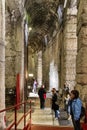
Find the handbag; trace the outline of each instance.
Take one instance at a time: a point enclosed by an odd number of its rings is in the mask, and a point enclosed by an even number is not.
[[[46,93],[42,96],[44,96],[44,99],[46,99]]]

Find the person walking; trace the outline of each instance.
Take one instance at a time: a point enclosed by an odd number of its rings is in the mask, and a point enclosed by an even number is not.
[[[70,98],[70,94],[68,92],[64,98],[64,103],[65,101],[64,107],[66,112],[68,113],[68,106]]]
[[[46,95],[46,91],[44,87],[44,85],[42,85],[38,92],[38,93],[40,100],[40,108],[43,109],[45,108],[45,103]]]
[[[33,93],[36,93],[37,85],[38,84],[36,78],[33,83],[33,91],[32,89]]]
[[[70,106],[70,112],[72,120],[74,126],[74,130],[81,130],[80,119],[81,112],[82,102],[79,97],[79,92],[76,90],[72,90],[70,94],[70,104],[69,102]]]
[[[56,89],[54,87],[52,90],[52,109],[55,113],[55,119],[57,119],[61,116],[58,115],[60,114],[59,110],[59,106],[57,102],[57,96]]]

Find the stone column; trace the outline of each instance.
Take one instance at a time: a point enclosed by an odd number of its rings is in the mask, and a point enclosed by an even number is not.
[[[20,80],[20,87],[21,97],[23,98],[21,98],[24,102],[24,30],[23,32],[24,28],[24,21],[22,21],[22,26],[21,24],[22,32],[22,38],[20,43],[22,43],[21,50],[21,70],[20,75],[21,73],[20,77],[21,75]]]
[[[76,74],[76,83],[77,81],[76,89],[79,89],[80,93],[81,96],[84,101],[87,102],[87,0],[82,0],[78,1],[78,17],[77,17],[78,19],[77,24],[78,22],[77,26],[77,30],[78,42],[78,49],[77,62],[76,71],[77,69]]]
[[[16,33],[17,31],[16,36],[16,42],[17,40],[16,45],[16,59],[15,63],[16,61],[15,65],[16,77],[18,73],[19,75],[20,73],[20,99],[23,100],[23,96],[24,86],[24,31],[23,33],[24,29],[24,23],[22,17],[17,25],[17,29]]]
[[[76,4],[74,3],[75,5],[70,7],[69,9],[68,7],[65,15],[64,32],[63,36],[64,34],[64,40],[63,38],[64,42],[64,51],[63,56],[64,54],[64,59],[63,63],[64,61],[63,70],[63,78],[64,82],[65,82],[70,86],[68,87],[72,90],[74,88],[75,84],[76,68],[76,63],[77,47],[77,41],[76,30],[77,20],[76,15],[77,17],[77,11]]]
[[[6,41],[5,58],[5,64],[6,62],[5,69],[6,69],[5,72],[5,78],[6,88],[12,88],[13,90],[16,89],[17,74],[21,75],[20,76],[20,94],[23,95],[24,79],[24,29],[23,14],[18,10],[16,14],[16,9],[11,11],[11,16],[8,10],[8,5],[10,9],[11,8],[8,4],[7,2],[6,4],[6,11],[5,9],[6,15]],[[7,96],[8,100],[6,100],[6,105],[11,104],[16,102],[16,99],[14,95],[13,96],[13,100],[15,101],[8,101],[11,99],[10,96]],[[23,13],[24,10],[22,8],[22,13]],[[14,8],[16,8],[16,5],[14,5]],[[23,97],[24,96],[21,96],[21,100]],[[20,15],[20,17],[18,16],[16,15]],[[17,9],[19,8],[19,4],[18,7]]]
[[[4,109],[5,107],[5,0],[0,0],[0,110]],[[5,113],[4,112],[0,114],[0,130],[5,128],[5,123],[4,119]]]
[[[42,77],[44,78],[42,78],[46,88],[46,90],[49,90],[49,66],[50,60],[50,56],[49,52],[50,48],[46,48],[44,52],[42,54],[42,70],[43,76]]]
[[[41,50],[38,54],[38,59],[37,72],[37,78],[38,86],[41,86],[42,84],[42,52]]]
[[[52,88],[56,88],[57,91],[59,89],[58,86],[59,88],[58,83],[59,83],[58,80],[58,73],[57,66],[58,65],[54,64],[54,60],[52,60],[50,64],[50,68],[49,77],[49,82],[50,86],[49,84],[49,89],[51,92]]]

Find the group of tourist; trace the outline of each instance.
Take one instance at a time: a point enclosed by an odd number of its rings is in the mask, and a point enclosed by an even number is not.
[[[69,117],[68,119],[72,119],[73,127],[74,125],[74,130],[82,130],[80,122],[81,117],[82,105],[82,101],[79,97],[79,91],[74,89],[75,90],[73,90],[70,92],[68,87],[65,85],[64,86],[64,92],[63,90],[64,98],[64,109],[67,113]]]
[[[80,122],[80,118],[81,112],[82,102],[80,98],[79,97],[79,92],[77,90],[73,90],[70,92],[69,93],[69,88],[64,84],[63,94],[64,102],[64,109],[67,113],[69,117],[68,119],[70,119],[71,117],[74,126],[74,130],[82,130],[81,127]],[[57,92],[55,88],[52,88],[52,89],[51,93],[52,91],[51,105],[51,109],[54,111],[55,115],[55,119],[59,119],[60,118],[60,114],[58,100],[58,96]],[[45,108],[46,92],[45,87],[43,84],[39,90],[38,89],[38,93],[40,100],[40,108],[43,109]]]

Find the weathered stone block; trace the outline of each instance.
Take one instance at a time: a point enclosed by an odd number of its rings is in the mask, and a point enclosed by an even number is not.
[[[16,87],[16,75],[15,77],[11,75],[9,75],[6,79],[6,87],[11,88],[12,87]]]
[[[66,19],[65,24],[77,24],[77,20],[76,16],[71,16],[73,15],[69,16],[71,15],[67,16],[67,21]]]
[[[82,26],[78,36],[78,41],[79,45],[78,46],[78,50],[83,47],[86,46],[87,46],[87,41],[86,43],[87,39],[87,26],[83,27]]]
[[[1,56],[0,54],[0,59],[3,63],[3,60],[5,57],[4,58],[5,54],[5,45],[4,47],[3,42],[1,46],[0,44],[0,52]]]
[[[66,81],[69,80],[70,81],[74,81],[75,79],[75,75],[72,75],[70,74],[65,76]]]
[[[76,80],[78,84],[85,85],[87,84],[87,75],[85,74],[79,74],[76,76]]]
[[[76,33],[72,32],[73,33],[66,33],[64,37],[64,39],[68,38],[66,39],[72,38],[70,39],[77,38]]]
[[[68,51],[73,50],[77,50],[77,39],[76,38],[70,39],[72,38],[66,39],[64,37],[64,48],[66,51],[70,50]],[[73,49],[72,50],[72,48],[73,48]]]
[[[76,89],[79,91],[80,97],[84,103],[86,102],[87,100],[87,85],[76,84],[75,86],[75,90]],[[84,105],[85,105],[85,104],[84,104]]]
[[[75,34],[76,30],[76,24],[69,24],[67,25],[66,23],[64,33],[67,34],[65,33],[70,33],[74,32]]]
[[[82,47],[84,48],[81,48],[77,56],[77,73],[87,73],[87,47]]]

